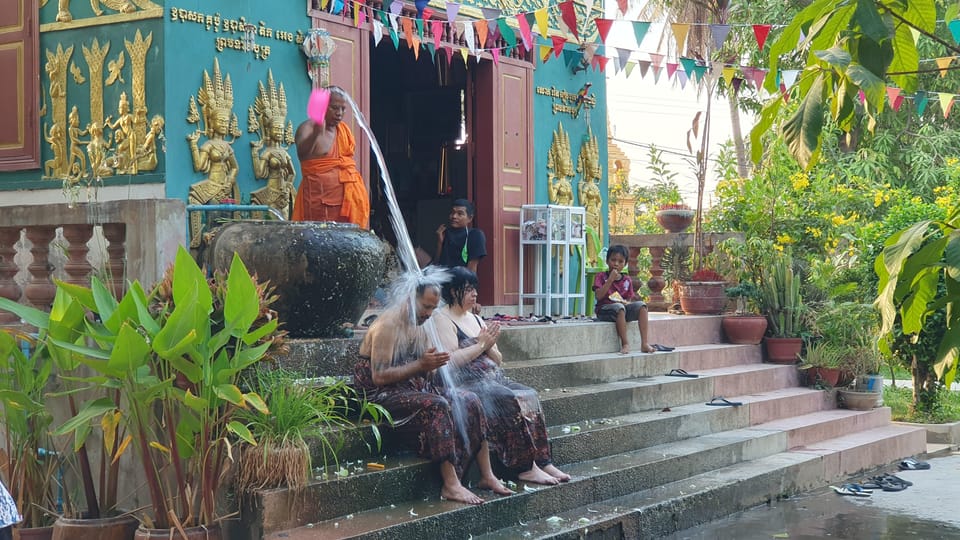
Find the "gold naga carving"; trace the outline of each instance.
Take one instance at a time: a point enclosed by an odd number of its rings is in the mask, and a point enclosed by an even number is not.
[[[573,165],[571,155],[568,134],[563,130],[562,123],[558,123],[558,128],[554,131],[551,145],[548,151],[547,167],[548,171],[548,188],[549,200],[551,204],[569,206],[573,205],[573,188],[570,180],[574,175]]]
[[[66,79],[70,58],[73,52],[73,46],[63,49],[62,44],[58,44],[55,52],[46,49],[46,59],[45,70],[49,76],[50,84],[48,91],[51,102],[51,109],[52,125],[44,125],[43,132],[44,139],[50,146],[54,157],[44,162],[44,176],[49,177],[62,178],[68,176],[70,170],[67,149]]]
[[[251,202],[255,204],[268,205],[280,211],[284,218],[289,219],[295,193],[293,183],[296,173],[287,147],[294,142],[292,122],[287,120],[287,104],[284,86],[281,81],[278,89],[272,74],[272,70],[268,70],[267,86],[258,80],[258,94],[253,105],[248,108],[248,133],[258,133],[259,140],[251,142],[251,154],[255,178],[267,180],[266,186],[251,193]]]
[[[186,136],[190,147],[194,170],[208,175],[205,179],[190,186],[188,200],[190,204],[216,204],[228,199],[239,202],[239,191],[236,181],[238,166],[232,145],[236,138],[240,136],[237,117],[233,110],[234,95],[230,75],[222,76],[218,60],[214,58],[213,79],[205,69],[203,73],[203,82],[196,97],[190,96],[187,122],[199,125],[195,132]],[[191,212],[191,247],[196,248],[200,246],[202,229],[202,218],[199,212]],[[207,139],[201,146],[198,141],[203,134]]]
[[[581,174],[581,179],[578,185],[579,204],[585,208],[585,218],[588,231],[586,245],[586,262],[589,267],[596,267],[600,240],[603,236],[601,206],[602,208],[602,196],[599,185],[602,173],[599,157],[599,150],[597,138],[588,126],[587,139],[582,143],[578,159],[577,172]]]

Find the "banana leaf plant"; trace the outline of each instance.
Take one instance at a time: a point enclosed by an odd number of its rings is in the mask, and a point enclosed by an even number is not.
[[[266,413],[267,407],[255,392],[242,392],[236,384],[242,370],[263,359],[279,334],[278,321],[261,303],[262,291],[236,255],[227,274],[215,274],[211,280],[182,247],[166,279],[148,296],[136,281],[118,302],[102,282],[92,278],[90,288],[59,282],[56,286],[69,297],[66,312],[81,314],[79,326],[71,316],[65,327],[48,317],[47,346],[93,369],[94,375],[81,381],[119,390],[122,401],[120,406],[111,398],[97,398],[82,404],[75,416],[56,429],[56,433],[72,433],[81,441],[92,423],[116,423],[126,431],[111,459],[118,460],[130,447],[137,449],[151,503],[150,511],[141,517],[146,527],[163,529],[215,524],[218,520],[217,503],[222,483],[229,475],[233,444],[237,439],[256,444],[248,428],[233,417],[236,410],[251,407]],[[39,328],[46,315],[26,306],[1,305],[22,317]]]

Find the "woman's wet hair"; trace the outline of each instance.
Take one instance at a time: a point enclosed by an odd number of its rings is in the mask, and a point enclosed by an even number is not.
[[[478,287],[478,279],[476,274],[465,267],[454,267],[449,269],[450,279],[443,285],[441,293],[444,302],[450,305],[462,305],[465,294],[468,287],[475,289]]]

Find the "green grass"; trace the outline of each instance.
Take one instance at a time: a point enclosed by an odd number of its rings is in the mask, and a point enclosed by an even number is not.
[[[912,409],[912,388],[892,388],[888,386],[884,388],[883,397],[884,405],[891,407],[893,420],[920,423],[930,423],[934,424],[960,421],[960,392],[943,389],[940,393],[938,406],[931,414],[917,414]]]

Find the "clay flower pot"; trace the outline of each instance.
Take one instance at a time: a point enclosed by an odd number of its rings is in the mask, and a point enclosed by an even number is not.
[[[695,215],[695,211],[688,209],[662,209],[655,213],[656,219],[661,226],[667,231],[673,233],[679,233],[684,231],[691,225]]]
[[[696,315],[718,315],[722,313],[727,302],[725,291],[726,283],[721,281],[688,281],[680,284],[680,304],[685,314]]]
[[[765,337],[764,342],[766,347],[767,359],[770,363],[787,364],[793,364],[797,362],[803,345],[802,338],[772,337]]]
[[[721,323],[722,328],[729,342],[733,344],[746,344],[755,345],[760,344],[766,331],[768,324],[766,317],[761,315],[748,315],[727,315],[722,318]]]

